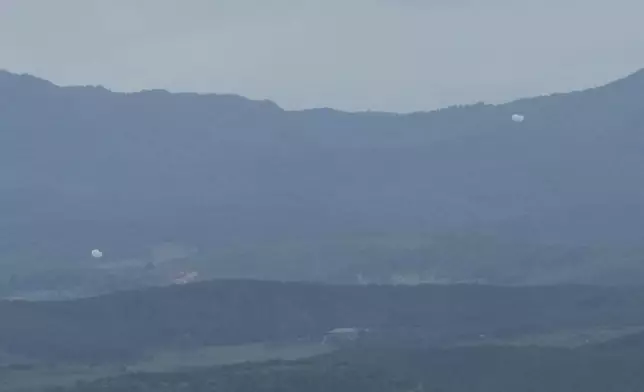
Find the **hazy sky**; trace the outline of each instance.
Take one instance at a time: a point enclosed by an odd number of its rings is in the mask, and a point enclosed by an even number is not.
[[[269,98],[286,108],[331,107],[353,110],[370,109],[400,111],[420,110],[476,101],[497,102],[523,96],[578,89],[604,83],[644,67],[644,4],[643,0],[311,0],[0,0],[0,69],[34,74],[60,84],[100,84],[117,91],[130,91],[148,88],[163,88],[175,91],[237,93],[253,98]]]

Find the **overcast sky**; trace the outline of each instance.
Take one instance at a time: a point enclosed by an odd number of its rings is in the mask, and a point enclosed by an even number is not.
[[[370,109],[396,111],[426,110],[458,103],[499,102],[525,96],[577,89],[605,83],[644,67],[644,0],[215,0],[0,0],[0,68],[15,72],[33,74],[60,84],[99,84],[119,92],[161,87],[172,91],[235,93],[253,98],[272,99],[285,108],[332,107],[351,110]]]

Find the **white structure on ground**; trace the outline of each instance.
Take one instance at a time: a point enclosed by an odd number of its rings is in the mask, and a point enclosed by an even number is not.
[[[362,334],[365,330],[358,328],[352,327],[350,328],[336,328],[327,332],[324,337],[322,341],[323,344],[339,344],[343,343],[352,342],[358,340]]]
[[[187,284],[193,282],[198,278],[199,274],[198,272],[194,271],[188,273],[184,272],[180,273],[178,277],[176,277],[173,281],[174,284]]]

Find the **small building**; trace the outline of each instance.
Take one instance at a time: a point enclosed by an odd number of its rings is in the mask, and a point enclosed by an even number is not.
[[[173,281],[174,284],[184,285],[195,281],[198,277],[199,276],[198,272],[194,271],[192,272],[181,272]]]
[[[359,328],[352,327],[350,328],[336,328],[327,332],[324,336],[322,343],[325,344],[332,344],[334,345],[350,343],[357,341],[363,334],[364,330]]]

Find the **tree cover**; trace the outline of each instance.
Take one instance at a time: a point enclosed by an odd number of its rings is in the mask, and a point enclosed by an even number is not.
[[[325,333],[335,328],[354,327],[370,329],[363,343],[371,346],[412,347],[449,346],[484,335],[490,338],[500,338],[570,329],[601,327],[624,327],[644,325],[644,290],[637,288],[604,288],[580,286],[524,287],[498,287],[478,285],[352,286],[256,281],[224,280],[123,292],[93,298],[54,302],[0,301],[0,352],[44,361],[114,361],[137,358],[159,348],[188,347],[302,340],[321,341]]]

